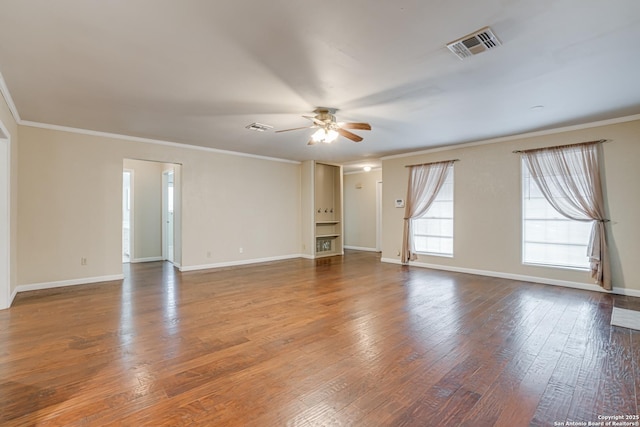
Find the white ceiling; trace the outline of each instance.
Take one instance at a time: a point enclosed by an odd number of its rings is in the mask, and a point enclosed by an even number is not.
[[[267,2],[251,0],[0,0],[0,70],[22,120],[189,144],[295,160],[311,159],[362,164],[380,156],[594,121],[640,113],[640,0],[442,0],[344,1],[272,0]],[[337,143],[307,146],[310,129],[283,133],[249,131],[244,127],[253,122],[271,124],[275,130],[309,125],[301,115],[310,113],[318,106],[338,108],[338,121],[369,121],[372,131],[354,131],[365,138],[359,145],[340,137]],[[446,43],[489,25],[504,46],[461,61],[446,49]]]

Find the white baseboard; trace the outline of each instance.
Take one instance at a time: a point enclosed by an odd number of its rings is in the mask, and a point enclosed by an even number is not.
[[[638,297],[640,297],[640,291],[636,290],[616,287],[611,291],[607,291],[597,285],[593,284],[561,280],[532,276],[500,272],[473,269],[432,264],[411,261],[408,265],[418,267],[471,274],[492,277],[543,284],[566,287],[583,290],[617,294]],[[400,259],[386,258],[382,258],[380,261],[395,264],[401,264]]]
[[[158,257],[136,258],[130,260],[130,263],[138,263],[149,262],[162,261],[164,260],[162,256],[160,256]]]
[[[298,256],[305,259],[309,259],[312,260],[316,258],[312,255],[306,254],[301,254]]]
[[[375,252],[379,252],[376,248],[364,247],[352,246],[344,245],[344,249],[356,250],[361,251]]]
[[[122,274],[115,275],[111,275],[67,280],[21,285],[17,286],[15,293],[37,290],[56,288],[61,287],[81,285],[103,282],[123,280],[125,276]]]
[[[11,294],[9,298],[8,304],[9,308],[12,304],[18,292],[18,288],[16,287]]]
[[[246,265],[267,262],[284,260],[305,257],[300,254],[292,254],[288,255],[271,257],[252,259],[224,262],[201,265],[189,266],[181,266],[179,271],[183,272],[194,271],[208,269],[212,269],[235,266]]]

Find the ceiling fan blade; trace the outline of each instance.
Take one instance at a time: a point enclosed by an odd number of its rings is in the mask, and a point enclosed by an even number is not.
[[[337,128],[337,132],[344,137],[349,139],[355,142],[359,142],[363,140],[363,138],[353,133],[341,128]]]
[[[371,130],[371,125],[367,123],[343,123],[338,125],[344,129],[350,129],[367,130]]]
[[[273,132],[275,133],[286,132],[295,130],[308,129],[314,127],[312,126],[304,126],[306,127],[301,127],[288,129],[280,130]]]

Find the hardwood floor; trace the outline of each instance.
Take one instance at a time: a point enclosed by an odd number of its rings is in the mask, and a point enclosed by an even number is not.
[[[434,426],[553,426],[556,421],[600,421],[599,416],[640,414],[640,332],[609,325],[613,305],[640,310],[639,299],[485,277],[382,264],[377,254],[351,251],[344,256],[311,261],[301,259],[210,271],[180,273],[164,262],[126,266],[127,280],[18,294],[12,308],[0,312],[0,426],[204,425],[273,426],[283,425]]]

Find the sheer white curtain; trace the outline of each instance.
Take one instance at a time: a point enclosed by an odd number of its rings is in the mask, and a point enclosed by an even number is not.
[[[597,284],[608,290],[612,290],[608,250],[606,241],[605,226],[606,220],[598,156],[599,141],[588,143],[523,151],[522,155],[532,177],[549,203],[561,214],[570,219],[580,221],[588,221],[593,223],[587,254],[590,263],[591,273]]]
[[[454,162],[453,160],[420,165],[410,166],[409,178],[405,209],[403,238],[403,242],[401,250],[401,261],[404,265],[410,260],[418,259],[416,254],[412,253],[411,230],[411,219],[424,215],[435,199],[445,181],[449,168]]]

